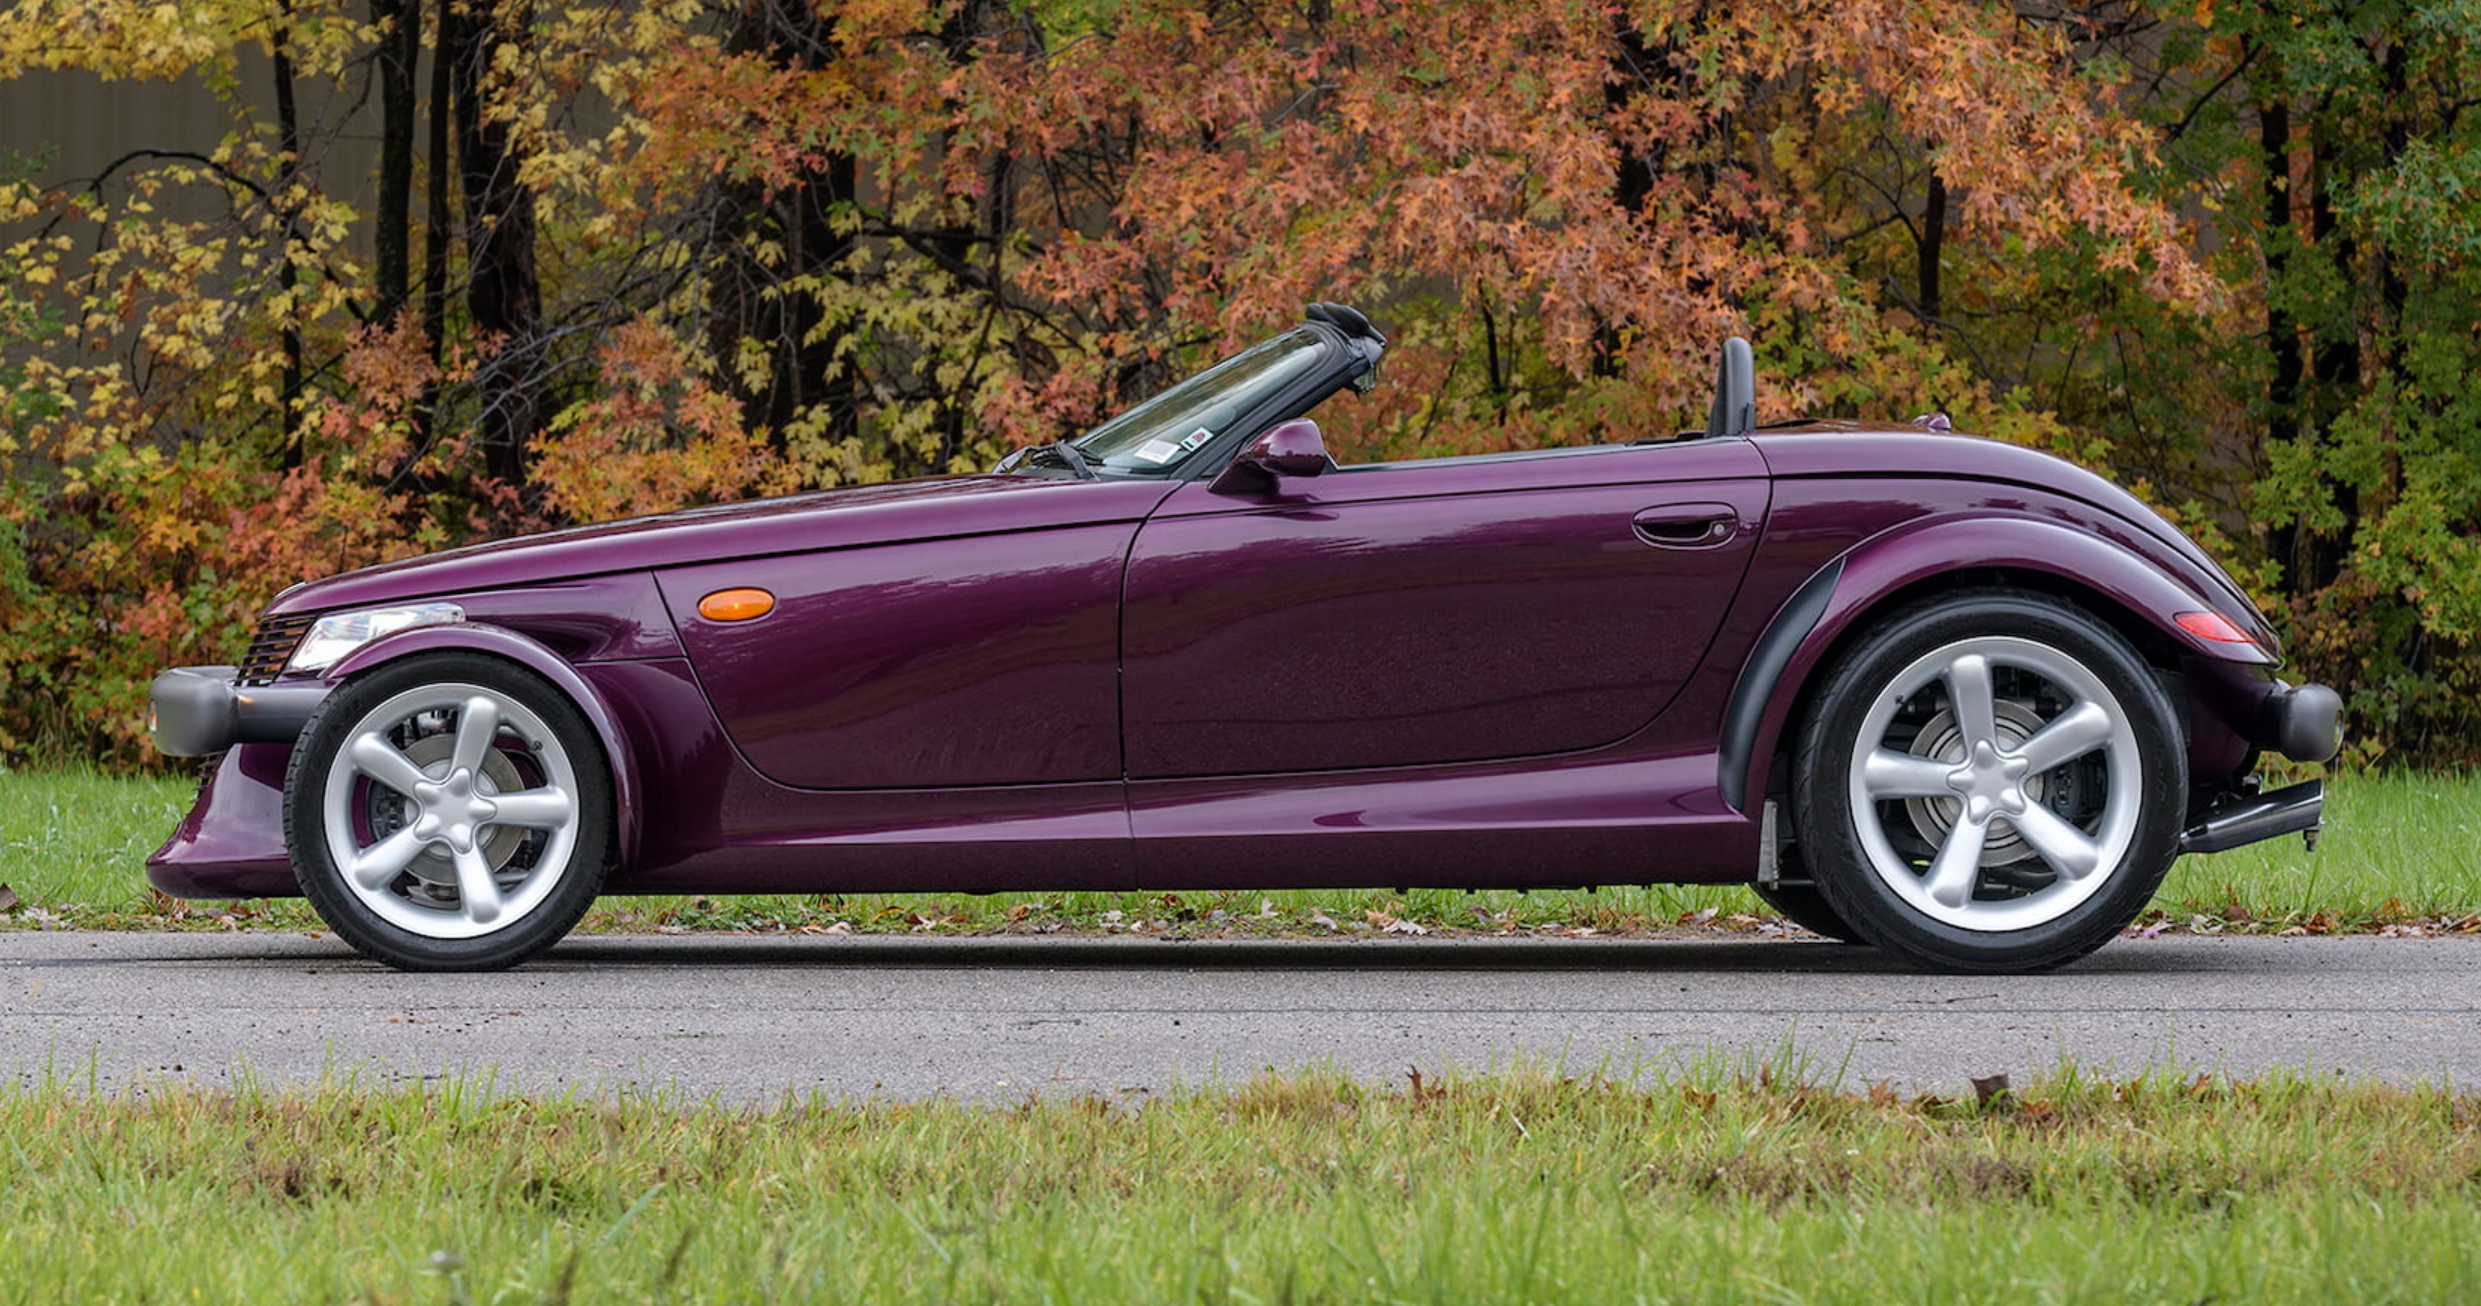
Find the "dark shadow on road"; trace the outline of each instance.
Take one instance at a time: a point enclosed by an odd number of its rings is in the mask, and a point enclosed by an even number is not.
[[[1809,940],[1690,939],[1229,940],[1101,939],[1086,937],[861,937],[585,935],[573,937],[516,971],[517,975],[651,969],[961,969],[1286,972],[1562,972],[1787,975],[1912,975],[1922,973],[1873,949]],[[0,959],[0,969],[135,966],[279,967],[338,972],[385,972],[332,938],[245,934],[179,938],[178,944],[136,956],[112,953]],[[2261,949],[2242,953],[2199,940],[2123,940],[2065,969],[2068,975],[2293,971]],[[2303,949],[2288,952],[2300,970],[2330,970],[2334,958]]]
[[[528,969],[623,966],[755,966],[872,968],[1184,971],[1364,971],[1862,973],[1902,973],[1903,967],[1873,950],[1820,942],[1713,940],[1459,940],[1454,941],[1192,940],[1059,938],[664,939],[651,949],[643,938],[583,936],[567,940]]]
[[[705,939],[581,936],[565,941],[528,970],[650,966],[1187,971],[1647,972],[1777,974],[1920,974],[1917,969],[1873,949],[1812,941],[1734,939],[1325,941],[1006,938]],[[2069,968],[2072,973],[2145,973],[2223,968],[2197,953],[2139,947],[2106,950]]]

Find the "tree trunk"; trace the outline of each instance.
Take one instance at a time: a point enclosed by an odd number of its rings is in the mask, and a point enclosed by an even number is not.
[[[786,428],[802,417],[824,418],[823,438],[837,442],[857,432],[858,393],[852,361],[836,358],[841,336],[826,328],[819,295],[800,292],[765,293],[771,284],[829,276],[854,251],[854,238],[836,230],[837,208],[854,200],[858,169],[851,155],[830,154],[788,191],[772,197],[754,182],[725,185],[718,201],[723,260],[710,306],[709,337],[717,357],[732,358],[745,338],[762,344],[771,360],[765,382],[754,387],[732,379],[747,424],[769,428],[771,443],[782,453]],[[804,0],[751,0],[727,40],[727,53],[760,56],[783,69],[813,69],[834,57],[833,21]],[[749,252],[748,241],[775,238],[784,250],[781,268],[764,268]]]
[[[472,11],[452,14],[451,28],[442,33],[441,55],[449,61],[462,198],[468,276],[467,303],[476,333],[486,342],[475,377],[482,405],[478,428],[487,475],[505,486],[523,491],[533,441],[545,426],[548,410],[537,271],[534,196],[518,177],[520,162],[507,126],[487,113],[493,49],[502,42],[524,40],[532,23],[530,0],[477,0]]]
[[[1936,327],[1941,315],[1941,283],[1943,232],[1946,215],[1948,195],[1943,179],[1934,167],[1929,173],[1923,218],[1920,225],[1917,255],[1917,273],[1918,313],[1925,325]]]
[[[1613,15],[1610,77],[1604,87],[1605,110],[1615,121],[1631,102],[1658,81],[1667,86],[1675,82],[1668,47],[1649,51],[1643,30],[1625,15]],[[1656,173],[1664,164],[1659,152],[1644,150],[1620,143],[1612,199],[1620,209],[1641,217],[1651,196]],[[1591,373],[1602,378],[1617,377],[1623,368],[1621,332],[1608,318],[1598,322],[1594,331]],[[1617,134],[1616,120],[1610,128]]]
[[[293,262],[293,190],[301,178],[298,110],[289,45],[291,7],[289,1],[278,6],[278,21],[269,41],[275,94],[281,165],[276,191],[280,199],[275,211],[281,226],[281,257],[277,273],[278,286],[288,305],[280,340],[283,364],[279,401],[281,464],[287,471],[301,466],[304,454],[294,420],[304,381],[303,346],[298,326],[299,307],[291,302],[299,280]]]
[[[452,228],[451,127],[453,99],[452,63],[446,44],[452,23],[452,0],[437,0],[435,48],[431,73],[428,118],[426,212],[422,293],[422,324],[434,366],[443,359],[449,234]],[[426,424],[429,403],[424,404]]]
[[[414,80],[421,47],[421,0],[371,0],[372,19],[381,32],[374,62],[381,119],[377,208],[375,226],[375,289],[378,300],[370,319],[383,327],[391,325],[408,300],[411,287],[411,194],[417,109]]]
[[[2299,406],[2305,368],[2298,323],[2283,306],[2292,237],[2293,197],[2291,186],[2291,131],[2289,105],[2278,98],[2259,107],[2260,158],[2264,172],[2265,238],[2268,290],[2267,329],[2273,368],[2267,396],[2266,443],[2268,448],[2291,444],[2300,438]],[[2282,565],[2285,591],[2295,596],[2302,592],[2298,524],[2286,522],[2269,530],[2269,554]]]
[[[2312,439],[2341,413],[2361,387],[2362,360],[2360,295],[2355,294],[2334,322],[2330,322],[2312,352],[2304,406],[2314,424],[2303,432]],[[2341,146],[2320,141],[2310,168],[2312,244],[2330,258],[2348,286],[2357,282],[2359,261],[2355,242],[2341,232],[2333,192],[2349,182]],[[2337,530],[2311,533],[2307,538],[2301,578],[2303,591],[2323,590],[2337,581],[2360,515],[2358,486],[2339,480],[2331,483],[2333,501],[2343,521]]]

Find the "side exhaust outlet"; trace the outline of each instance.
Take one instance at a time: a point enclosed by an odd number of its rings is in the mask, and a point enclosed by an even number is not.
[[[2232,799],[2210,808],[2205,818],[2189,828],[2181,837],[2180,850],[2187,853],[2214,853],[2296,832],[2305,834],[2314,849],[2316,833],[2322,828],[2323,780],[2311,780],[2259,795]]]

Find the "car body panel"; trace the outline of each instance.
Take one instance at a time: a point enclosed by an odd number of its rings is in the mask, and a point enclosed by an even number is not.
[[[683,649],[674,621],[652,576],[641,571],[460,593],[441,597],[460,606],[469,622],[500,627],[528,637],[563,662],[575,665],[606,661],[682,656]]]
[[[1119,607],[1122,573],[1136,523],[1125,521],[731,561],[664,571],[658,577],[691,661],[728,733],[758,772],[790,788],[906,788],[1116,780],[1122,775],[1119,706]],[[697,614],[700,596],[732,587],[755,587],[775,595],[775,610],[752,621],[712,621]],[[1162,488],[1093,483],[1089,491],[1147,490],[1159,500]]]
[[[2268,621],[2243,590],[2192,541],[2131,494],[2086,469],[2038,451],[1970,435],[1910,428],[1873,428],[1851,423],[1805,423],[1758,432],[1752,439],[1778,482],[1805,480],[1874,482],[1874,492],[1918,499],[1927,511],[1943,500],[1952,512],[1970,504],[2047,517],[2068,527],[2105,538],[2166,571],[2249,635],[2270,662],[2280,660],[2280,642]],[[2018,503],[2004,491],[2009,485],[2034,493]],[[1970,481],[1963,487],[1939,487],[1938,480]]]
[[[1578,751],[1625,737],[1661,712],[1698,664],[1763,529],[1767,486],[1752,449],[1734,445],[1617,450],[1608,456],[1537,461],[1529,487],[1476,491],[1477,466],[1391,468],[1284,479],[1271,494],[1231,496],[1194,483],[1171,496],[1139,532],[1128,566],[1123,677],[1130,778],[1328,770],[1478,760]],[[1728,520],[1724,534],[1683,547],[1648,542],[1635,522],[1663,517]]]
[[[1307,776],[1244,776],[1131,782],[1130,805],[1138,881],[1143,888],[1546,887],[1600,884],[1745,880],[1757,857],[1758,825],[1715,798],[1712,753],[1691,743],[1664,749],[1635,741],[1559,757],[1333,772]]]
[[[2161,569],[2100,533],[2068,527],[2045,518],[1984,505],[1977,508],[1926,514],[1868,538],[1832,560],[1838,571],[1823,610],[1803,634],[1774,683],[1736,685],[1734,697],[1754,696],[1768,704],[1748,742],[1725,750],[1725,760],[1744,760],[1749,769],[1739,785],[1725,784],[1731,793],[1763,792],[1764,768],[1796,720],[1803,687],[1844,640],[1898,597],[1926,582],[1957,573],[1956,558],[1971,558],[1974,571],[2022,580],[2045,575],[2096,595],[2188,647],[2191,657],[2255,665],[2261,659],[2236,655],[2240,646],[2214,647],[2170,623],[2170,614],[2212,606],[2165,576]],[[1787,506],[1802,499],[1800,485],[1779,487]],[[2196,759],[2210,769],[2219,753]]]
[[[886,544],[959,535],[990,535],[1144,516],[1167,487],[1158,482],[1087,482],[981,473],[869,485],[689,510],[484,543],[348,573],[288,589],[269,607],[270,615],[366,607],[451,593],[538,585],[617,573],[653,571],[729,559]]]
[[[1012,889],[1115,890],[1131,886],[1125,788],[1117,779],[1098,783],[893,790],[823,791],[785,787],[756,772],[732,745],[685,659],[603,663],[581,670],[620,708],[623,729],[660,744],[641,753],[647,792],[662,795],[663,820],[648,823],[639,858],[616,868],[606,890],[615,893],[842,893],[893,891],[934,885],[959,892],[993,892]]]
[[[283,789],[293,749],[285,744],[240,744],[209,762],[194,804],[162,847],[148,857],[145,872],[153,888],[181,900],[297,896],[299,891],[286,843]]]

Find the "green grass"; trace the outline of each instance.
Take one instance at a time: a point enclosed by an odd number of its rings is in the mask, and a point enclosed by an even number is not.
[[[1003,1105],[798,1102],[756,1110],[652,1098],[529,1098],[470,1081],[422,1088],[215,1092],[169,1083],[114,1097],[72,1082],[0,1090],[0,1301],[448,1302],[1147,1302],[2424,1303],[2481,1300],[2481,1101],[2447,1092],[2287,1080],[2093,1080],[2070,1073],[1987,1102],[1820,1089],[1789,1073],[1732,1074],[1708,1066],[1621,1082],[1524,1070],[1375,1087],[1312,1072],[1133,1104],[1053,1099]]]
[[[1581,892],[1280,892],[814,896],[606,899],[582,928],[605,931],[697,929],[884,932],[1065,931],[1281,936],[1412,932],[1630,932],[1686,926],[1722,930],[1771,929],[1771,915],[1743,888],[1656,886]],[[2143,928],[2261,932],[2481,931],[2481,777],[2343,776],[2330,784],[2329,831],[2314,855],[2290,837],[2211,857],[2182,858],[2142,923]],[[0,883],[12,887],[21,905],[0,921],[99,928],[318,928],[307,908],[293,899],[234,904],[176,902],[148,890],[140,865],[186,810],[195,786],[186,779],[114,779],[76,772],[0,772]]]

